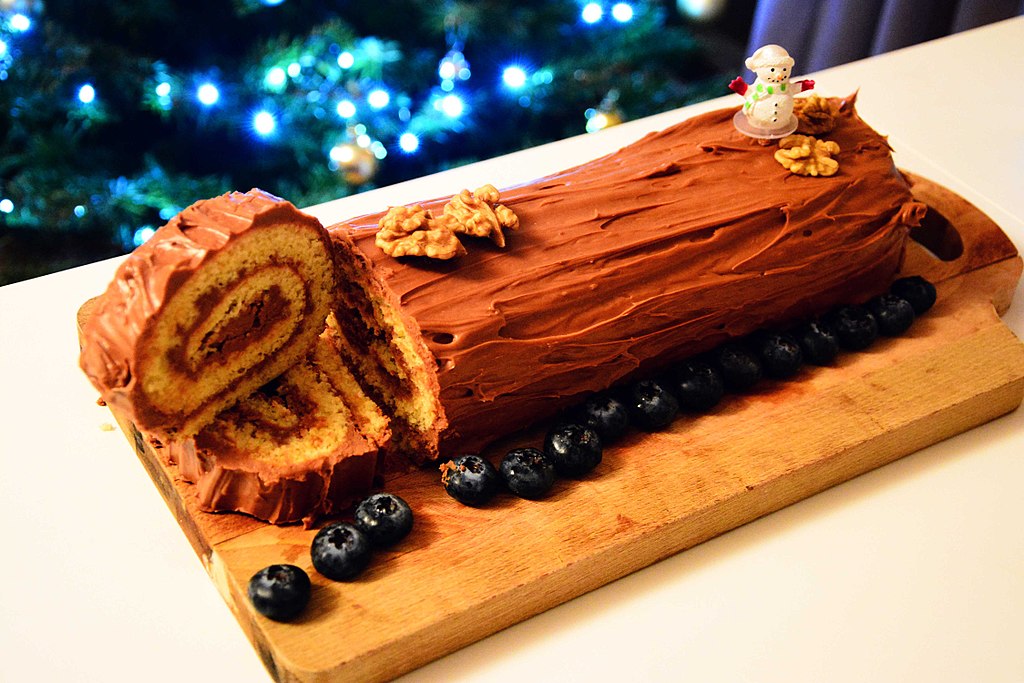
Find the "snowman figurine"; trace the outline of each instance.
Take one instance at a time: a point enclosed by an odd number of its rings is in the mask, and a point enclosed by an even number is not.
[[[734,118],[734,124],[739,131],[751,137],[761,139],[774,139],[784,137],[794,132],[798,125],[796,117],[793,113],[793,95],[814,88],[814,80],[789,81],[794,61],[785,49],[778,45],[771,44],[758,48],[745,62],[745,66],[758,76],[752,85],[748,85],[742,77],[737,77],[729,84],[729,88],[745,98],[744,105]]]

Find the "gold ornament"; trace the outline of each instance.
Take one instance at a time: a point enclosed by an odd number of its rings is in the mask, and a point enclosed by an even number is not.
[[[591,133],[623,123],[624,118],[622,111],[617,104],[619,97],[619,91],[613,88],[605,97],[596,109],[589,109],[586,113],[587,120],[586,127],[586,132]]]
[[[608,111],[599,113],[603,114],[606,121],[606,127],[609,127],[621,124],[624,121],[622,112],[617,107]]]
[[[623,123],[623,116],[621,110],[616,107],[606,110],[598,109],[587,119],[586,130],[591,133]]]
[[[378,160],[370,150],[348,141],[339,145],[332,152],[332,157],[337,164],[338,170],[347,184],[356,186],[365,184],[373,180],[378,168]]]

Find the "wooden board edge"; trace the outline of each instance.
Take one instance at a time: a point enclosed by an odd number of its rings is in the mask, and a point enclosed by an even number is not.
[[[1021,272],[1019,251],[1012,241],[992,219],[965,198],[941,185],[911,172],[901,171],[910,186],[915,199],[925,204],[929,208],[919,227],[911,229],[911,237],[900,274],[922,275],[934,283],[953,278],[1004,261],[1018,263],[1013,281],[1005,288],[993,293],[993,300],[1000,315],[1007,310]]]

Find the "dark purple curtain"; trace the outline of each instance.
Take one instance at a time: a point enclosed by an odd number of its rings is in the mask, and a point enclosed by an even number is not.
[[[759,0],[755,13],[747,53],[751,54],[759,46],[771,43],[782,45],[796,59],[798,73],[810,72],[918,43],[1019,15],[1024,13],[1024,0],[961,0],[955,1],[915,0]]]

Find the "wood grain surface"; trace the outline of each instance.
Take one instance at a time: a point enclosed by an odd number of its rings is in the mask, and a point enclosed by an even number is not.
[[[864,353],[844,354],[833,368],[805,368],[794,381],[761,383],[753,393],[728,397],[709,415],[679,418],[670,429],[654,434],[633,433],[605,452],[603,464],[582,481],[560,481],[549,498],[533,502],[502,495],[486,509],[466,508],[446,496],[434,471],[415,472],[390,481],[386,488],[408,500],[416,515],[414,532],[394,549],[379,553],[365,573],[354,582],[336,583],[319,576],[311,566],[309,547],[315,532],[297,526],[275,527],[237,514],[209,514],[198,511],[192,490],[122,415],[115,416],[219,589],[274,678],[287,681],[387,680],[668,556],[915,451],[1016,409],[1024,396],[1024,346],[1000,321],[1021,275],[1021,258],[999,228],[965,200],[926,179],[908,175],[916,196],[932,208],[908,253],[904,273],[923,275],[938,285],[939,301],[903,338],[881,341]],[[245,596],[248,579],[266,564],[294,563],[308,570],[314,585],[310,605],[298,622],[275,623],[255,613]],[[512,444],[539,444],[540,431],[495,446],[495,458]]]

